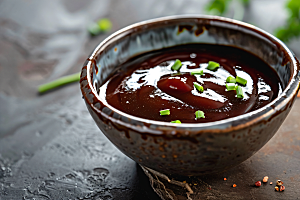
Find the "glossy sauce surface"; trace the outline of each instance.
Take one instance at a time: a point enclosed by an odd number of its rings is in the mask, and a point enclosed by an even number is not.
[[[240,115],[259,108],[267,104],[277,97],[281,90],[280,82],[277,74],[265,63],[254,55],[237,48],[217,45],[211,45],[189,44],[144,54],[136,57],[123,64],[119,69],[100,89],[100,97],[106,100],[109,104],[118,109],[133,116],[160,121],[170,122],[175,120],[179,120],[183,123],[199,123],[215,121]],[[226,80],[228,76],[239,76],[247,80],[246,86],[242,86],[244,98],[237,98],[235,90],[229,91],[226,90]],[[220,66],[217,70],[213,71],[206,69],[209,61],[219,62]],[[171,68],[176,59],[181,60],[182,66],[179,71],[173,71]],[[195,119],[195,113],[198,109],[205,113],[205,118]],[[204,92],[199,92],[194,86],[194,81],[203,86]],[[161,116],[159,110],[170,109],[170,115]],[[203,70],[203,75],[191,75],[190,71]]]

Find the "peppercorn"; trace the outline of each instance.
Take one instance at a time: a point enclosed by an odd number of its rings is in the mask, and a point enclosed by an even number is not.
[[[257,181],[256,183],[255,181],[255,186],[260,187],[261,185],[261,181]]]
[[[265,183],[268,182],[268,176],[265,176],[263,179],[264,184]]]
[[[274,184],[272,183],[274,182],[270,182],[270,185]]]
[[[278,186],[282,186],[283,184],[284,183],[280,180],[277,180],[276,185]]]
[[[238,185],[234,184],[233,184],[232,188],[233,186],[234,188]]]

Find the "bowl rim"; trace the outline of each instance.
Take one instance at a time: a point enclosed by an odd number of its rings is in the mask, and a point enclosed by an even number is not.
[[[284,43],[274,36],[267,32],[259,28],[247,23],[232,19],[223,17],[197,14],[187,14],[183,15],[176,15],[157,18],[138,22],[123,28],[113,33],[105,39],[94,49],[82,68],[80,83],[85,79],[87,80],[87,88],[89,91],[89,95],[93,95],[93,101],[95,99],[103,104],[111,110],[119,115],[145,124],[149,124],[157,126],[156,129],[160,129],[162,127],[167,127],[173,129],[191,129],[196,128],[197,130],[219,132],[224,132],[241,129],[256,123],[262,120],[267,119],[272,116],[285,107],[285,105],[291,101],[293,102],[299,88],[299,74],[300,66],[299,62],[294,55]],[[107,102],[102,100],[97,93],[93,85],[91,78],[93,62],[95,63],[96,58],[107,46],[135,29],[145,25],[160,23],[172,22],[178,20],[207,20],[224,23],[224,25],[237,25],[255,32],[274,43],[278,44],[277,48],[282,48],[286,51],[292,62],[290,63],[291,73],[290,78],[288,83],[280,95],[271,102],[264,106],[256,110],[234,117],[217,121],[202,123],[186,123],[178,124],[146,119],[134,116],[121,111],[108,104]],[[102,112],[95,106],[96,102],[93,103],[88,100],[87,95],[82,84],[80,84],[82,93],[86,101],[96,112],[118,124],[132,129],[134,125],[120,120],[110,116]],[[134,129],[137,130],[144,129],[140,125],[136,125]],[[155,129],[148,126],[146,126],[146,129]],[[87,72],[83,72],[85,67]],[[239,121],[243,123],[234,123]]]

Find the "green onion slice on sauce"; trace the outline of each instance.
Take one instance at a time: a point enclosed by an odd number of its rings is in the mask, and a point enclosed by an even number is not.
[[[236,83],[236,79],[234,77],[230,76],[228,78],[227,76],[226,82],[229,83]]]
[[[238,86],[236,90],[237,98],[243,98],[244,96],[243,91],[241,86]]]
[[[203,85],[202,87],[199,83],[195,82],[193,83],[195,87],[199,92],[203,92],[204,90]]]
[[[195,70],[190,73],[192,75],[203,75],[203,70]]]
[[[181,121],[179,120],[174,120],[176,121],[171,121],[171,123],[174,123],[181,124]]]
[[[205,112],[199,110],[195,112],[196,118],[196,119],[205,118],[204,113]]]
[[[213,71],[214,71],[221,66],[220,65],[220,64],[216,62],[212,61],[209,61],[208,64],[207,69]]]
[[[226,83],[226,89],[229,90],[227,91],[236,90],[236,88],[235,83]]]
[[[239,83],[244,86],[247,84],[247,80],[242,78],[238,76],[236,76],[236,82]]]
[[[161,110],[160,113],[160,115],[170,115],[170,110],[168,109],[164,109],[166,110]]]
[[[175,71],[179,71],[180,67],[181,69],[182,64],[180,60],[178,59],[176,59],[176,60],[172,66],[171,69]]]

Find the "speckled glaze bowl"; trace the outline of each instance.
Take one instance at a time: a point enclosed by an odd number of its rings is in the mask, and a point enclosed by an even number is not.
[[[199,175],[223,171],[236,165],[246,160],[265,145],[274,135],[288,114],[292,106],[299,88],[299,63],[290,50],[278,39],[266,32],[249,24],[221,17],[197,15],[182,15],[155,19],[134,24],[116,32],[99,44],[87,60],[82,69],[80,84],[82,93],[88,109],[91,115],[100,129],[113,144],[126,155],[138,163],[162,173],[182,175]],[[106,100],[99,97],[100,87],[117,68],[120,64],[137,55],[147,52],[188,43],[201,43],[227,45],[237,47],[253,53],[269,64],[278,74],[282,83],[283,91],[276,99],[269,104],[257,110],[236,117],[214,122],[194,124],[175,124],[144,119],[124,113],[107,104]]]

